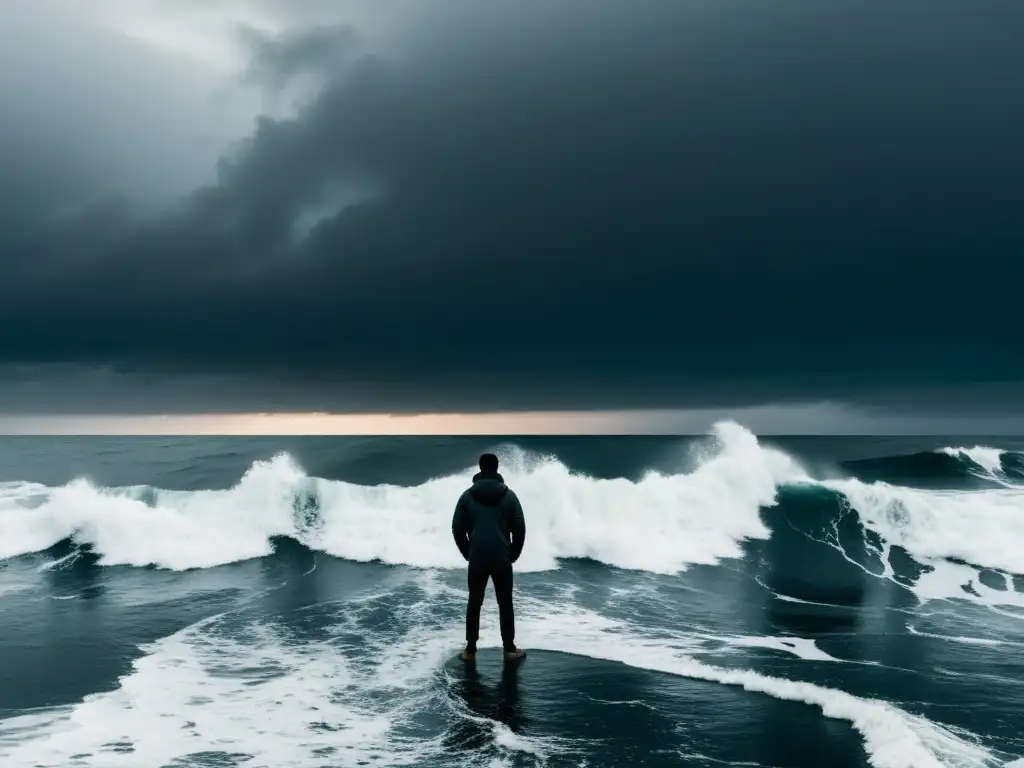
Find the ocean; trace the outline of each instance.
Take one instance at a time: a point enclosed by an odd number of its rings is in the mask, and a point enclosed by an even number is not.
[[[332,766],[763,766],[767,768],[1024,767],[1024,438],[758,437],[737,423],[723,423],[696,437],[1,438],[0,443],[0,765],[4,768],[310,768]],[[449,530],[454,504],[487,449],[500,455],[501,472],[523,502],[528,534],[515,582],[516,641],[529,655],[519,664],[503,665],[493,587],[488,585],[477,665],[462,664],[467,572]]]

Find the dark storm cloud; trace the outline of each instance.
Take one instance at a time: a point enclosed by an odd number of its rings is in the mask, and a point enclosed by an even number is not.
[[[1024,377],[1016,331],[1024,191],[1021,5],[1007,2],[978,11],[958,2],[835,3],[639,2],[518,4],[514,8],[441,1],[405,20],[396,50],[353,54],[353,31],[336,25],[259,40],[251,73],[272,84],[318,67],[328,79],[320,95],[291,119],[260,119],[251,138],[225,156],[215,185],[197,191],[172,211],[137,227],[124,227],[118,206],[93,208],[73,238],[56,226],[31,242],[48,258],[32,262],[28,247],[4,255],[16,278],[0,285],[0,356],[12,362],[116,363],[137,370],[210,374],[242,371],[301,384],[256,397],[269,408],[291,406],[296,391],[309,409],[355,400],[413,408],[721,403],[814,396],[864,399],[938,378],[948,383]],[[202,400],[229,402],[243,393],[235,389]]]

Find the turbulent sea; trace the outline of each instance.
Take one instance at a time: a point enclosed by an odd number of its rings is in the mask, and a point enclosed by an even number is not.
[[[330,766],[707,766],[938,768],[1024,767],[1024,438],[759,438],[739,425],[723,422],[708,435],[691,438],[0,438],[0,765],[4,768],[315,768]],[[516,642],[529,652],[520,665],[502,664],[493,586],[488,586],[475,669],[456,659],[463,642],[467,573],[449,532],[453,507],[484,449],[499,453],[503,475],[522,500],[528,531],[515,582]]]

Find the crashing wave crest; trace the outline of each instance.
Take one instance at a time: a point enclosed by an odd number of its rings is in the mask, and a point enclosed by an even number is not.
[[[760,445],[756,436],[736,423],[724,422],[713,428],[708,451],[691,471],[675,474],[649,473],[640,480],[598,479],[575,473],[553,457],[540,458],[513,451],[502,457],[503,472],[522,500],[528,516],[528,545],[518,566],[522,572],[557,568],[559,558],[589,558],[612,566],[667,574],[743,555],[742,542],[771,536],[760,510],[776,505],[780,486],[817,486],[843,495],[865,527],[924,563],[945,557],[1011,573],[1024,574],[1024,488],[1006,487],[967,491],[933,491],[855,479],[815,480],[787,454]],[[282,454],[268,461],[256,462],[231,489],[188,492],[139,487],[107,489],[78,480],[57,489],[29,483],[0,483],[0,559],[41,551],[69,538],[92,549],[101,565],[153,566],[175,570],[210,567],[271,554],[275,537],[290,537],[315,550],[355,561],[377,561],[428,568],[462,567],[463,561],[451,542],[450,523],[454,501],[469,482],[473,469],[410,487],[390,485],[365,486],[307,476],[292,457]],[[951,448],[943,451],[994,471],[996,452]]]

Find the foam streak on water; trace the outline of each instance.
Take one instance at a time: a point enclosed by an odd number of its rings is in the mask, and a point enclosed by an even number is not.
[[[245,765],[290,767],[347,764],[399,765],[442,756],[443,725],[431,736],[410,737],[406,726],[437,701],[438,671],[458,646],[459,626],[444,615],[451,598],[426,580],[419,601],[396,604],[389,623],[395,630],[383,639],[365,628],[362,618],[379,608],[380,595],[336,609],[327,639],[298,640],[279,627],[225,617],[201,623],[152,645],[114,692],[92,696],[68,711],[0,722],[0,757],[10,768],[99,768],[172,764],[183,756],[214,753],[251,757]],[[750,692],[818,707],[826,716],[847,721],[861,734],[870,763],[878,768],[982,768],[993,764],[993,755],[963,736],[882,701],[862,699],[836,689],[766,675],[745,669],[726,669],[696,661],[687,650],[695,645],[688,636],[654,638],[639,627],[592,612],[572,603],[552,604],[526,597],[520,602],[520,628],[534,648],[593,658],[717,684],[742,687]],[[572,740],[528,738],[494,722],[491,749],[540,757],[573,749]]]

